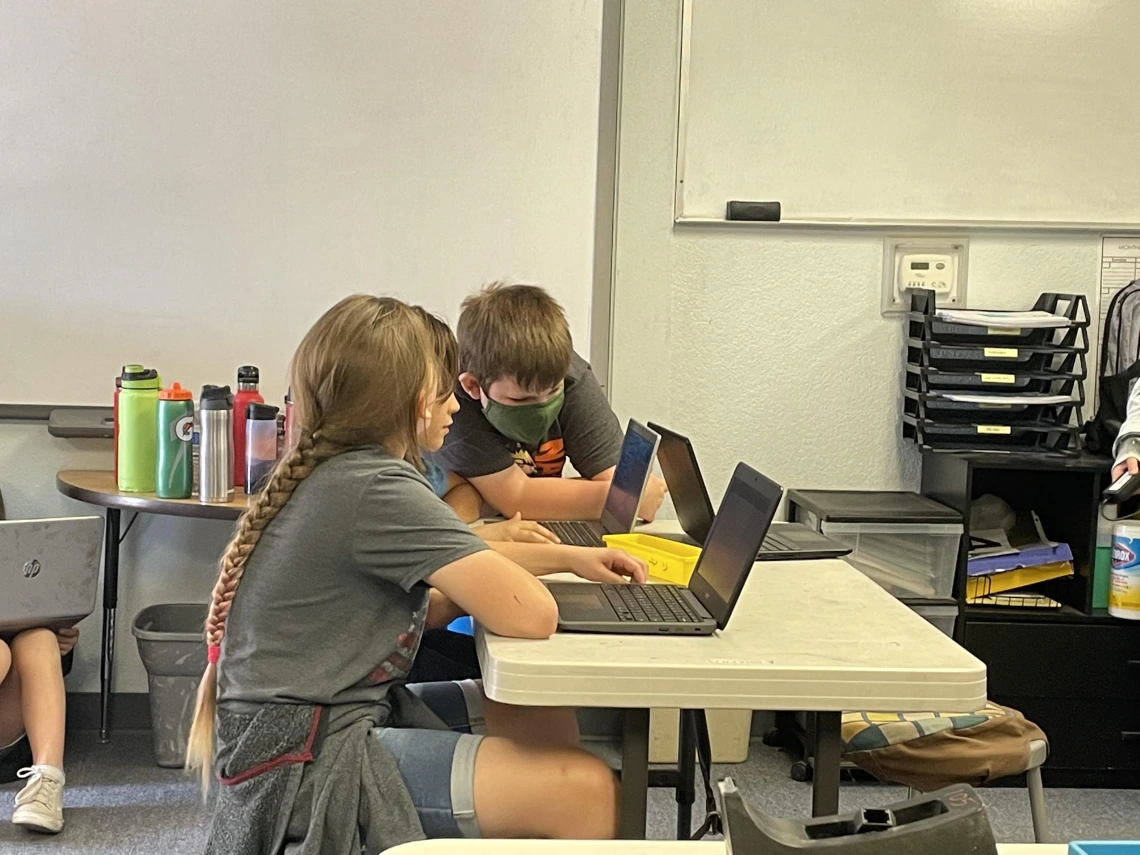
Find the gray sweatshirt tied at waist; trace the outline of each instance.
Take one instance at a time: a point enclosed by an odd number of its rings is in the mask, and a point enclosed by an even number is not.
[[[356,855],[373,853],[424,837],[416,811],[391,753],[371,732],[379,725],[439,729],[445,726],[421,701],[401,686],[390,691],[391,713],[386,705],[342,705],[330,707],[280,703],[220,705],[217,715],[217,768],[220,781],[206,853],[212,855]]]

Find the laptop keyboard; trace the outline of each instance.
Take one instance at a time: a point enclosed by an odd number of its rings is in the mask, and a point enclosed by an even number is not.
[[[555,534],[563,544],[592,547],[604,546],[604,543],[587,523],[579,521],[544,521],[539,523]]]
[[[603,584],[602,590],[621,620],[646,623],[691,623],[705,621],[705,617],[701,615],[687,602],[682,593],[684,589],[676,586],[629,584]]]
[[[760,551],[768,553],[792,551],[796,548],[795,545],[783,540],[775,535],[769,534],[763,539]]]

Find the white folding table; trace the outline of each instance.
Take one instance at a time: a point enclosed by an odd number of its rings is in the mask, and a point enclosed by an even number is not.
[[[445,839],[415,842],[395,847],[389,851],[390,855],[726,855],[724,842],[652,841],[563,841],[541,840],[465,840]],[[998,855],[1066,855],[1068,847],[1063,844],[998,844]]]
[[[816,732],[813,815],[837,813],[841,746],[840,723],[843,710],[972,712],[986,704],[985,665],[843,560],[757,562],[726,629],[708,637],[609,635],[561,632],[546,640],[513,640],[477,630],[476,637],[486,696],[504,703],[528,706],[623,708],[622,837],[644,837],[648,773],[649,710],[653,708],[779,710],[815,712]]]

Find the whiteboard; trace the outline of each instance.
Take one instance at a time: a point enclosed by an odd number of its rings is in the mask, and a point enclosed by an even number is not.
[[[1140,225],[1140,108],[1135,101],[1140,73],[1140,2],[1124,0],[684,0],[675,213],[677,221],[724,220],[726,201],[780,201],[783,221],[831,224],[1112,228]]]
[[[187,387],[234,382],[237,365],[260,365],[267,401],[280,403],[288,360],[307,327],[333,302],[353,292],[392,293],[457,318],[459,301],[483,283],[502,277],[543,284],[565,305],[579,351],[588,353],[598,109],[601,0],[535,4],[503,0],[457,3],[446,0],[206,0],[192,3],[8,0],[0,5],[0,403],[108,405],[122,364],[141,361]]]

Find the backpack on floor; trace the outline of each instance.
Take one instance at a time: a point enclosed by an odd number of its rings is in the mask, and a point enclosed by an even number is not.
[[[1140,375],[1140,278],[1123,287],[1111,300],[1106,316],[1102,336],[1098,383],[1098,406],[1096,414],[1085,426],[1086,447],[1093,452],[1110,456],[1121,426],[1127,415],[1127,403],[1131,385]]]

